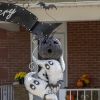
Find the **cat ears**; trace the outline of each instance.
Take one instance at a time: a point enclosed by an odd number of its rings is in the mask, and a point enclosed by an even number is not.
[[[35,33],[36,39],[40,39],[45,37],[49,37],[52,33],[54,30],[55,29],[60,25],[62,24],[60,23],[47,23],[37,22],[35,26],[34,26],[31,31],[34,35]]]

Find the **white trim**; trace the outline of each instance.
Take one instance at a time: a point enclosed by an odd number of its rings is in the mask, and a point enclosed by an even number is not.
[[[64,83],[65,81],[64,86],[67,87],[68,87],[68,65],[67,61],[68,63],[67,59],[68,61],[67,57],[68,59],[67,54],[67,26],[66,22],[62,22],[63,24],[56,29],[56,32],[55,37],[56,37],[61,40],[61,42],[63,50],[64,59],[66,66],[66,68],[64,74]]]
[[[32,63],[32,33],[30,33],[30,60]]]
[[[68,43],[67,36],[67,22],[64,23],[65,25],[64,24],[65,28],[65,35],[64,33],[65,37],[64,35],[65,39],[65,54],[66,60],[65,58],[66,64],[66,85],[68,88],[68,45],[67,41]]]
[[[77,88],[73,89],[65,89],[63,90],[70,91],[78,91],[76,90],[81,91],[85,91],[83,90],[90,91],[91,90],[96,91],[100,91],[100,88]]]
[[[94,90],[96,92],[98,92],[98,96],[97,100],[100,100],[100,96],[99,98],[100,92],[100,88],[87,88],[81,89],[75,88],[77,89],[60,89],[59,94],[59,100],[66,100],[67,91],[68,93],[69,91],[70,98],[71,100],[71,95],[74,90],[74,94],[76,91],[77,95],[76,93],[77,97],[76,95],[76,100],[79,100],[79,98],[78,98],[80,94],[78,93],[81,92],[82,93],[83,91],[83,99],[81,100],[87,100],[86,97],[86,92],[90,92],[91,94],[90,93],[90,97],[89,100],[91,99],[92,100],[93,100],[93,94]]]
[[[53,4],[58,7],[62,7],[73,6],[95,6],[100,5],[100,1],[87,1],[83,0],[85,1],[81,1],[75,0],[77,1],[67,2],[68,1],[64,2],[56,2],[46,3],[47,5],[52,4]],[[31,3],[33,2],[29,3],[30,7],[29,5],[29,8],[40,8],[39,4],[38,6],[37,3],[33,3],[35,2]],[[22,6],[23,6],[23,4],[17,4],[15,5]],[[28,5],[28,4],[24,4],[24,7],[27,7]]]
[[[8,31],[16,32],[20,30],[19,25],[12,23],[1,21],[0,22],[0,28],[4,29]]]
[[[74,2],[70,3],[66,2],[65,4],[63,3],[59,3],[60,4],[56,3],[54,4],[57,5],[57,10],[55,9],[51,9],[47,10],[43,9],[40,7],[35,7],[35,6],[33,7],[31,6],[27,9],[37,16],[38,20],[41,21],[45,21],[43,22],[50,21],[55,21],[56,19],[56,23],[58,21],[93,21],[100,20],[100,2],[94,1],[96,2]]]

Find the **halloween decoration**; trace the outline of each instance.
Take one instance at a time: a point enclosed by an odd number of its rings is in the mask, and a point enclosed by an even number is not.
[[[63,73],[65,70],[65,64],[63,56],[63,54],[62,54],[59,60],[60,63],[62,67]]]
[[[31,72],[27,74],[25,78],[25,83],[24,81],[25,86],[29,93],[40,97],[43,99],[45,94],[48,94],[49,91],[51,91],[50,87],[48,87],[48,83],[45,81],[38,78],[36,78],[35,79],[34,74],[37,74],[35,72]]]
[[[38,40],[41,33],[44,35],[44,34],[48,35],[46,34],[50,35],[51,32],[62,23],[51,23],[53,24],[47,23],[39,22],[37,17],[35,15],[24,8],[17,5],[15,5],[11,3],[4,3],[0,2],[0,21],[4,21],[14,23],[20,25],[24,27],[30,32],[36,35],[37,39],[38,37]]]
[[[40,40],[42,38],[43,39],[45,35],[46,38],[50,36],[50,35],[53,31],[53,30],[59,26],[60,25],[62,24],[60,23],[53,23],[39,22],[37,20],[37,23],[35,25],[31,30],[32,33],[35,34],[36,34],[36,39]]]
[[[46,5],[45,2],[40,1],[37,5],[41,5],[39,6],[46,10],[53,9],[53,8],[57,9],[57,7],[53,4]]]
[[[30,31],[33,26],[34,26],[37,21],[37,17],[35,15],[28,11],[26,9],[19,6],[8,3],[0,3],[0,20],[3,21],[11,22],[17,24],[21,25],[26,27],[28,31],[29,30]]]
[[[59,40],[52,36],[51,37],[51,33],[53,33],[55,28],[56,28],[62,23],[49,23],[39,22],[37,17],[35,15],[28,11],[24,8],[20,7],[20,6],[8,3],[0,3],[0,21],[5,21],[17,24],[23,26],[30,32],[35,35],[37,41],[38,39],[39,43],[39,55],[44,59],[42,60],[37,59],[33,56],[35,55],[32,55],[33,60],[32,67],[30,65],[30,69],[34,68],[38,68],[38,70],[36,73],[33,69],[34,72],[30,72],[27,74],[26,75],[24,79],[24,84],[26,88],[26,89],[29,93],[29,99],[32,100],[33,100],[33,95],[39,96],[40,98],[48,100],[52,99],[53,100],[58,100],[56,94],[59,90],[61,86],[61,82],[63,81],[63,73],[65,69],[65,64],[63,59],[62,48]],[[52,5],[46,5],[45,3],[41,2],[38,4],[40,5],[45,9],[56,8],[56,6],[51,4]]]
[[[39,41],[39,53],[40,57],[44,58],[45,59],[59,59],[62,54],[62,49],[60,41],[56,38],[54,37],[50,37],[46,38],[43,38],[43,39]]]
[[[25,78],[24,82],[26,89],[29,93],[29,96],[30,100],[33,100],[33,95],[39,96],[41,98],[45,100],[58,100],[58,99],[55,93],[53,93],[51,88],[49,87],[47,82],[45,81],[35,77],[34,75],[37,74],[35,72],[31,72],[27,74]]]
[[[38,67],[38,70],[36,75],[37,77],[35,78],[34,75],[30,74],[30,72],[25,79],[26,80],[25,82],[27,85],[25,85],[26,89],[29,91],[29,95],[31,99],[29,100],[33,100],[33,98],[32,94],[35,95],[36,95],[42,98],[43,99],[44,97],[44,100],[58,100],[57,96],[56,95],[56,94],[59,90],[63,81],[63,73],[65,69],[65,63],[63,58],[62,49],[61,50],[61,56],[60,54],[58,58],[53,58],[53,57],[52,55],[51,59],[47,59],[46,61],[45,57],[46,58],[45,56],[43,60],[41,60],[37,59],[34,55],[34,54],[32,54],[32,58],[33,62],[32,62],[33,64],[31,68],[35,69],[33,68]],[[31,89],[27,87],[29,87],[29,81],[28,83],[29,80],[27,80],[30,76],[33,80],[34,77],[35,79],[36,80],[40,83],[41,81],[41,86],[39,86],[41,87],[37,86],[37,90],[35,90],[40,92],[31,91]],[[49,39],[51,39],[52,42],[52,39],[57,39],[53,37],[45,37],[44,35],[46,42]],[[42,94],[42,96],[40,95],[42,90],[46,92]],[[61,46],[60,41],[58,41],[59,46]],[[39,46],[39,50],[42,50],[40,47],[40,43]],[[41,88],[42,85],[43,85],[45,86],[42,86],[46,88]],[[48,44],[50,44],[51,45],[49,41]],[[53,48],[56,47],[55,45]],[[41,43],[40,40],[39,42]],[[45,49],[47,49],[46,47]],[[32,52],[34,53],[34,51]],[[38,51],[40,52],[42,51]],[[34,74],[34,72],[32,73]],[[31,77],[32,75],[33,77]],[[42,45],[41,46],[42,48]],[[52,92],[49,92],[50,91]]]
[[[45,70],[48,77],[49,84],[53,85],[54,86],[60,83],[63,79],[63,73],[64,69],[62,69],[66,67],[65,66],[61,66],[60,62],[56,60],[51,59],[53,60],[39,60],[34,57],[34,55],[32,55],[33,61],[34,62],[38,65]],[[63,63],[62,61],[61,63]]]
[[[38,72],[36,76],[36,72],[31,72],[26,75],[24,83],[27,90],[28,90],[30,98],[30,100],[33,100],[33,96],[31,95],[35,95],[41,97],[43,99],[44,97],[44,100],[58,100],[56,94],[60,88],[62,79],[63,79],[63,73],[65,66],[61,66],[66,64],[59,64],[64,62],[59,62],[55,60],[40,60],[36,59],[33,55],[33,59],[34,63],[35,63],[41,67],[41,69],[39,73]],[[62,55],[60,59],[62,59],[63,56]],[[35,67],[34,65],[33,69]],[[40,77],[35,77],[38,76]]]
[[[46,81],[48,81],[48,77],[46,72],[43,68],[39,66],[40,71],[39,69],[38,72],[38,77],[43,80]]]

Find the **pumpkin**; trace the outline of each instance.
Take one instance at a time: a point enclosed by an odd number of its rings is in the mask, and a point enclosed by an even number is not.
[[[78,88],[82,88],[84,85],[83,81],[79,79],[77,82],[77,86]]]
[[[43,58],[44,59],[59,59],[62,54],[62,49],[60,41],[56,38],[52,36],[53,37],[50,37],[46,38],[46,37],[39,41],[39,56]]]
[[[75,99],[74,95],[71,95],[71,99],[70,99],[70,95],[67,95],[66,100],[71,100],[75,100]]]

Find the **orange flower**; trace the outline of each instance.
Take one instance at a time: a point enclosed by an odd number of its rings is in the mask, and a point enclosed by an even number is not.
[[[84,74],[79,78],[81,79],[78,79],[77,83],[76,83],[78,88],[82,88],[89,85],[90,83],[90,78],[88,74]]]
[[[83,74],[85,75],[82,75],[81,79],[89,79],[89,75],[87,74]]]
[[[88,74],[84,74],[83,76],[82,74],[81,80],[85,82],[84,83],[87,85],[90,84],[90,79]]]

